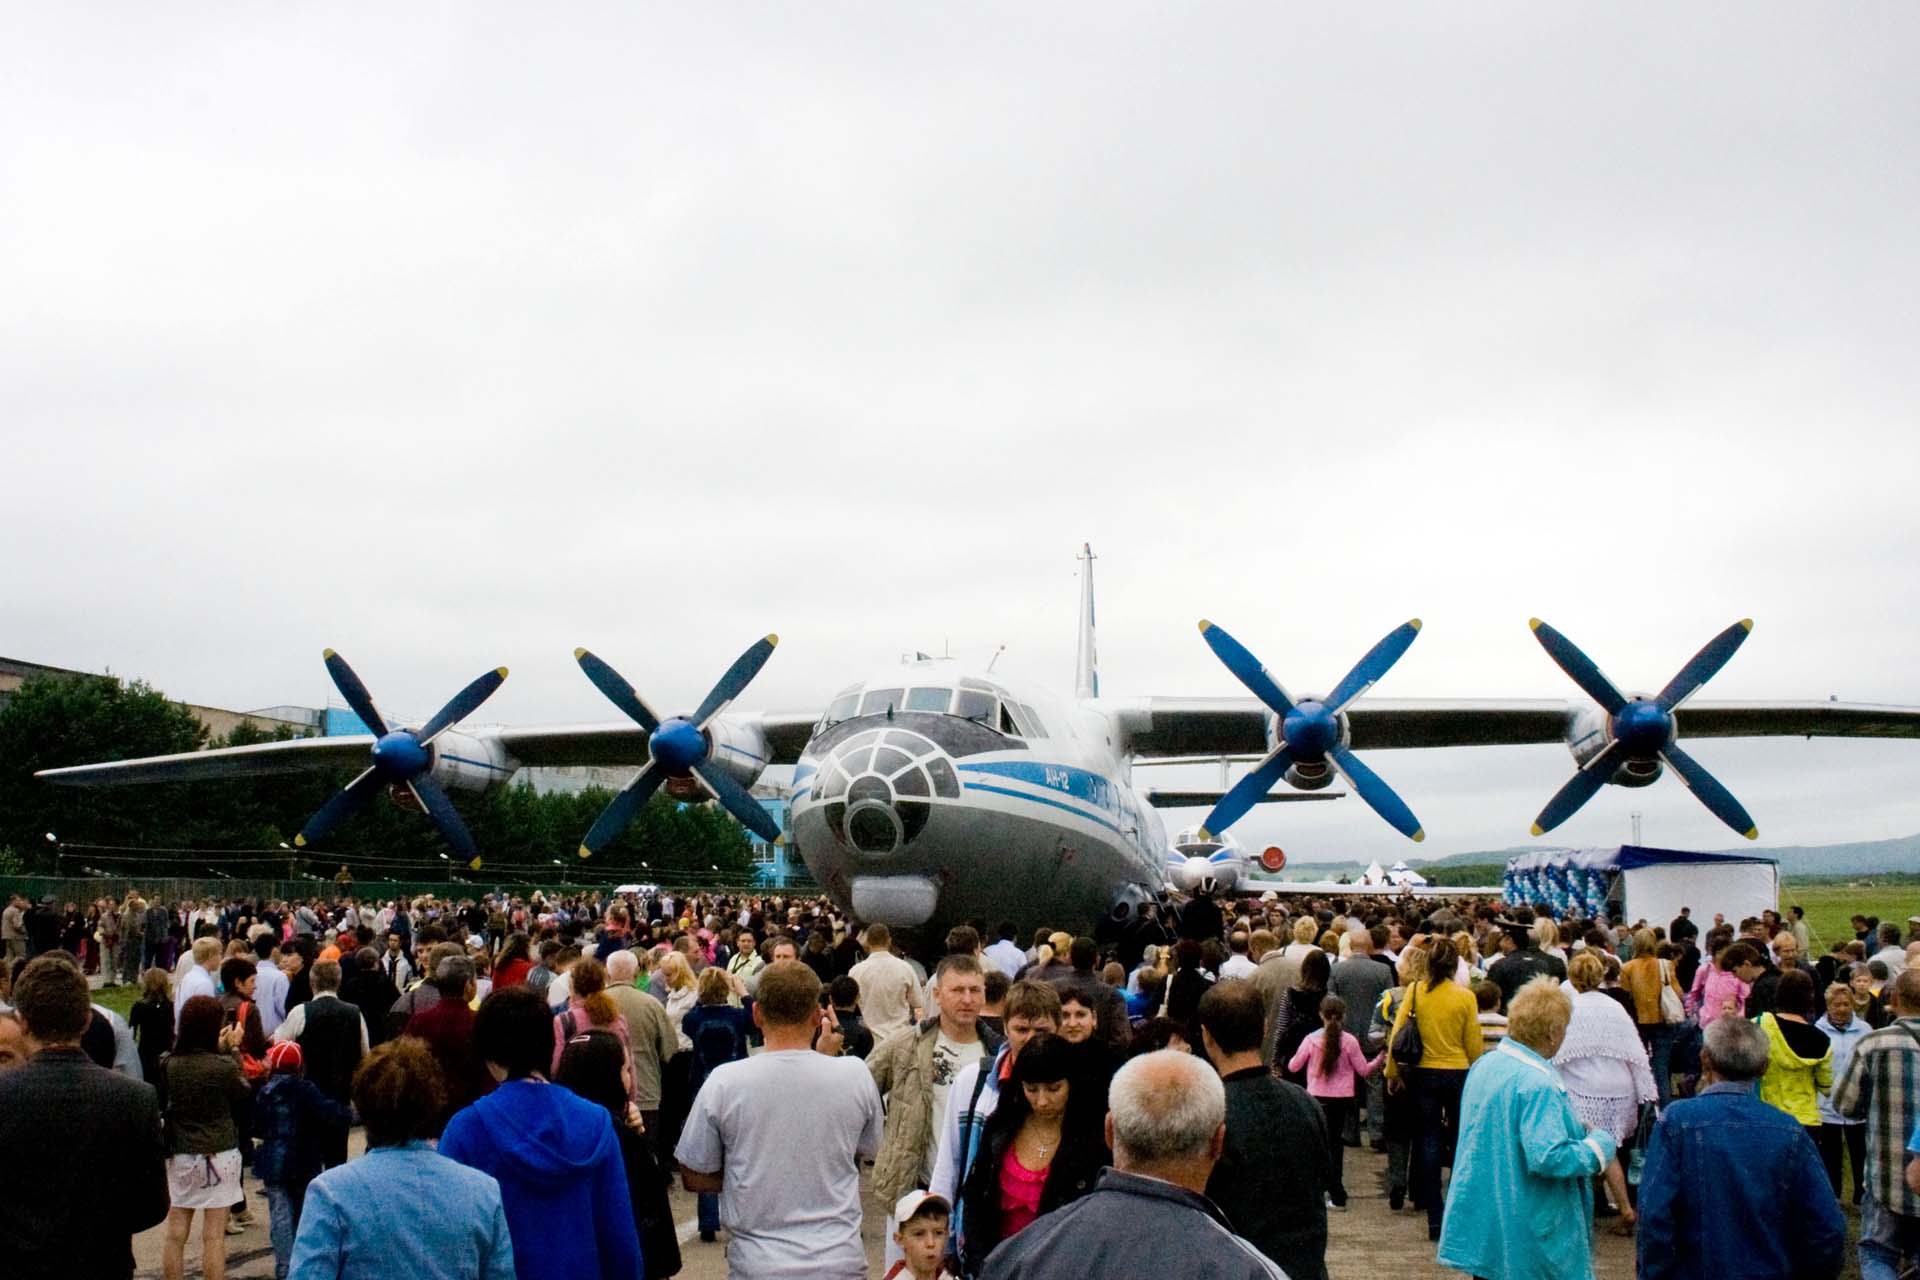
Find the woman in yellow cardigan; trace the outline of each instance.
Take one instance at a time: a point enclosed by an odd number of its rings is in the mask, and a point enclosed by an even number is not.
[[[1418,1110],[1418,1130],[1414,1148],[1412,1188],[1416,1202],[1426,1208],[1430,1240],[1439,1239],[1444,1205],[1440,1190],[1440,1171],[1450,1160],[1467,1071],[1484,1050],[1476,998],[1454,979],[1459,957],[1453,943],[1443,936],[1426,943],[1429,974],[1426,983],[1412,986],[1395,1019],[1388,1042],[1390,1048],[1411,1016],[1417,1022],[1423,1050],[1418,1066],[1406,1071],[1389,1054],[1386,1071],[1389,1090],[1411,1086]]]

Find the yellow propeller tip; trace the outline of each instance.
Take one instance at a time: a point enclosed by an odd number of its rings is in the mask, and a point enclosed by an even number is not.
[[[572,654],[577,661],[587,656],[589,652],[585,647],[576,647]]]
[[[1751,632],[1754,627],[1754,620],[1751,618],[1746,618],[1741,620],[1740,624],[1747,632]]]
[[[329,647],[323,650],[323,660],[331,660],[337,656],[337,651]]]
[[[1537,617],[1533,617],[1529,619],[1529,625],[1530,629],[1537,631],[1544,625],[1543,621]]]
[[[1201,619],[1198,623],[1198,630],[1203,634],[1212,629],[1213,625],[1208,619]]]
[[[1757,840],[1759,834],[1756,826],[1743,833],[1745,837],[1750,840]]]
[[[577,849],[577,856],[582,859],[591,858],[593,850],[583,844]]]
[[[1425,833],[1423,828],[1416,830],[1411,836],[1411,840],[1416,843],[1423,842],[1425,838]]]
[[[765,638],[769,645],[777,646],[779,642],[779,636],[775,633],[769,633]]]
[[[307,842],[303,835],[296,834],[292,842],[296,848],[304,848]]]
[[[495,667],[495,674],[504,680],[509,675],[509,669],[505,666]]]
[[[1530,832],[1532,836],[1538,837],[1545,834],[1545,829],[1537,822],[1531,825]]]
[[[478,871],[482,868],[483,862],[479,856],[470,861],[468,865],[470,870]]]
[[[1408,625],[1417,631],[1421,629],[1423,625],[1422,619],[1417,618],[1410,619]]]
[[[1201,842],[1207,842],[1213,839],[1212,833],[1205,828],[1202,827],[1197,829],[1197,836]]]

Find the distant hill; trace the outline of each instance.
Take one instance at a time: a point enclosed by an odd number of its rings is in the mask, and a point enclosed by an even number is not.
[[[1754,847],[1746,846],[1721,848],[1710,852],[1754,854],[1777,859],[1783,878],[1820,876],[1881,874],[1902,872],[1920,874],[1920,833],[1888,840],[1809,846]],[[1407,859],[1408,865],[1417,869],[1484,864],[1504,864],[1509,857],[1538,850],[1538,846],[1458,853],[1437,859]],[[1302,862],[1291,863],[1278,879],[1301,880],[1337,879],[1342,876],[1357,877],[1367,864],[1352,860]]]

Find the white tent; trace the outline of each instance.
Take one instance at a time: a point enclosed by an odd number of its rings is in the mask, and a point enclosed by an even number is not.
[[[1625,846],[1614,848],[1540,851],[1509,859],[1503,879],[1503,897],[1511,904],[1545,902],[1559,913],[1590,915],[1604,912],[1610,920],[1632,923],[1640,920],[1663,925],[1679,914],[1682,906],[1691,907],[1694,920],[1708,921],[1717,913],[1734,922],[1778,906],[1777,862],[1766,858]]]

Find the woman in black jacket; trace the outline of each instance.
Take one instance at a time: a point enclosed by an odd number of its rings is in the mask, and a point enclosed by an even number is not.
[[[1275,1042],[1270,1059],[1275,1074],[1302,1087],[1306,1085],[1306,1072],[1290,1072],[1286,1067],[1301,1043],[1314,1031],[1321,1028],[1319,1008],[1327,993],[1331,964],[1326,952],[1317,948],[1302,958],[1299,977],[1294,986],[1275,1010],[1274,1031]]]
[[[554,1080],[587,1101],[602,1105],[610,1113],[621,1150],[636,1228],[640,1241],[646,1280],[664,1280],[680,1271],[682,1262],[676,1229],[669,1202],[667,1182],[638,1123],[639,1113],[630,1103],[632,1079],[626,1047],[619,1036],[606,1030],[591,1029],[573,1037],[564,1048]]]
[[[977,1276],[993,1248],[1041,1216],[1088,1193],[1112,1156],[1104,1141],[1104,1091],[1088,1086],[1081,1054],[1057,1036],[1033,1039],[1013,1061],[1011,1087],[1002,1087],[999,1101],[982,1134],[979,1151],[961,1191],[963,1234],[957,1245],[964,1272]]]

